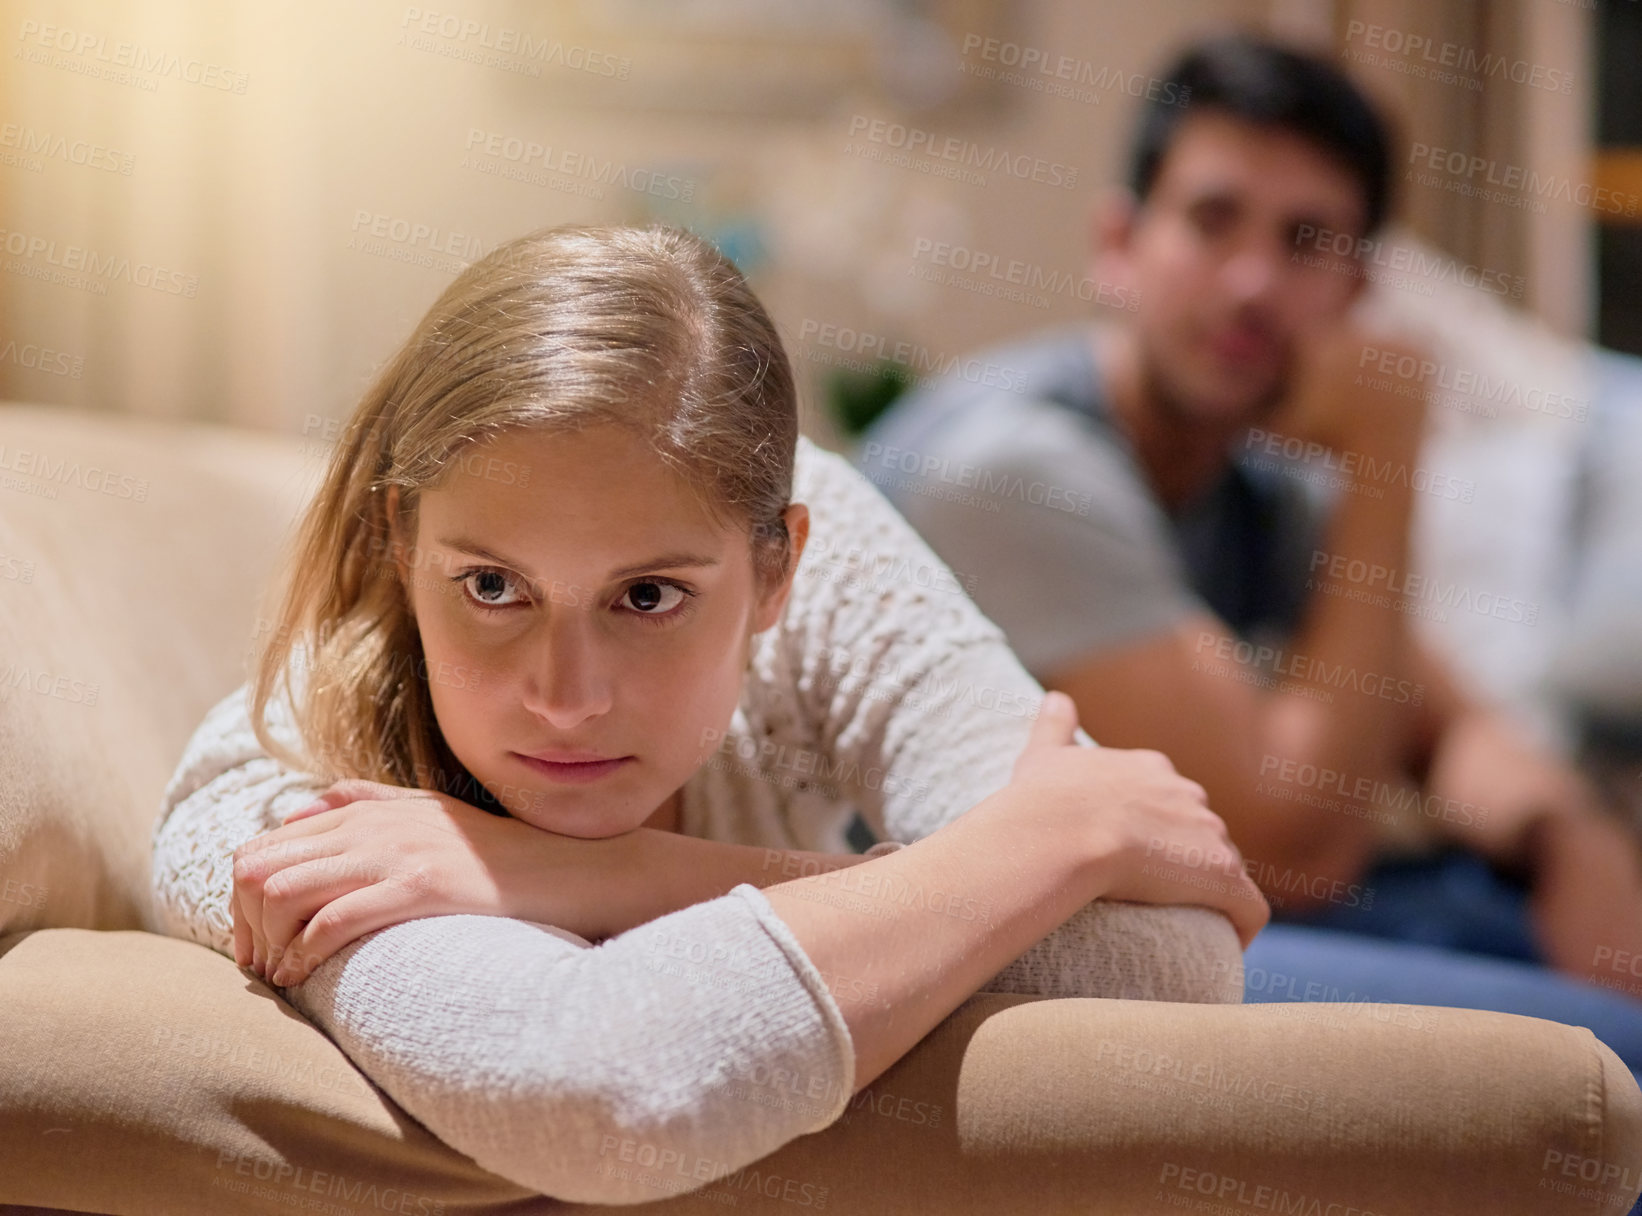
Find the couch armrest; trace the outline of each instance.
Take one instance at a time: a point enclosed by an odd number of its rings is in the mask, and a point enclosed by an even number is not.
[[[654,1178],[656,1216],[700,1215],[704,1199],[756,1213],[922,1214],[935,1207],[954,1216],[1174,1213],[1202,1198],[1230,1211],[1372,1212],[1376,1215],[1624,1213],[1642,1188],[1642,1094],[1625,1066],[1586,1030],[1517,1015],[1394,1004],[1202,1005],[979,993],[962,1005],[826,1127],[705,1188],[676,1163],[647,1160],[644,1145],[614,1145],[611,1164]],[[264,985],[206,947],[135,931],[46,930],[0,939],[0,1007],[6,1010],[6,1052],[0,1056],[0,1202],[136,1216],[280,1215],[310,1202],[363,1212],[400,1211],[427,1216],[529,1216],[606,1210],[533,1197],[442,1144],[361,1076],[334,1044]],[[804,1101],[790,1077],[743,1080],[748,1102]]]

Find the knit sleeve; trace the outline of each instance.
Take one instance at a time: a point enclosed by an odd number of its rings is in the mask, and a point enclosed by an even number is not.
[[[332,955],[285,997],[344,1050],[365,1075],[439,1138],[499,1176],[556,1198],[583,1203],[640,1203],[703,1187],[836,1120],[853,1093],[854,1051],[845,1020],[818,970],[757,888],[743,883],[724,896],[679,911],[593,946],[567,930],[526,921],[470,915],[417,918],[364,935]],[[272,829],[329,783],[283,766],[264,753],[251,730],[243,687],[212,708],[190,741],[168,788],[154,832],[153,894],[161,930],[231,955],[232,854],[241,843]],[[274,737],[294,741],[294,728],[271,709]]]
[[[805,703],[818,743],[868,827],[880,838],[906,843],[927,836],[1005,785],[1031,731],[1044,691],[1011,650],[1000,628],[983,614],[966,591],[974,573],[949,568],[871,482],[841,457],[818,448],[811,452],[803,491],[815,524],[796,578],[808,578],[792,627]],[[999,974],[994,990],[1049,996],[1090,996],[1239,1004],[1243,985],[1241,944],[1228,917],[1207,908],[1095,900]],[[1096,745],[1080,727],[1077,742]]]
[[[634,1204],[654,1201],[735,1175],[796,1137],[823,1129],[843,1113],[854,1090],[854,1049],[842,1014],[818,970],[757,887],[741,883],[725,895],[667,915],[593,946],[571,944],[546,926],[508,918],[462,915],[420,918],[364,935],[319,966],[287,999],[328,1034],[370,1079],[443,1141],[501,1177],[555,1198],[576,1203]],[[734,1177],[723,1191],[733,1201]]]
[[[331,783],[325,778],[288,767],[266,754],[252,730],[247,704],[248,687],[243,685],[212,707],[185,747],[184,755],[166,789],[151,836],[153,921],[163,934],[197,942],[233,957],[231,908],[233,853],[244,842],[281,826],[284,817],[310,802]],[[299,736],[277,700],[270,704],[269,726],[276,739],[295,746]]]

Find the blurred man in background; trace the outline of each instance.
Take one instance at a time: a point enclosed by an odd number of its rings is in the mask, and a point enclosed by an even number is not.
[[[1360,246],[1389,215],[1392,141],[1383,118],[1330,63],[1241,34],[1207,40],[1183,54],[1139,122],[1127,192],[1104,200],[1094,216],[1095,280],[1136,304],[1121,324],[1082,324],[988,351],[985,361],[1012,369],[1027,391],[1008,392],[949,377],[902,396],[863,436],[859,465],[957,573],[973,576],[973,596],[1043,685],[1072,694],[1083,726],[1103,745],[1156,748],[1205,787],[1279,919],[1510,957],[1600,981],[1617,951],[1642,957],[1642,858],[1579,775],[1466,690],[1411,629],[1410,523],[1415,492],[1459,494],[1464,488],[1419,463],[1425,406],[1417,381],[1399,376],[1422,352],[1364,330],[1352,310],[1366,282]],[[1310,488],[1320,468],[1336,493],[1331,507]]]

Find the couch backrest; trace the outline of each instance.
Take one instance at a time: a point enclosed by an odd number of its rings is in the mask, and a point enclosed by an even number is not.
[[[259,620],[270,615],[273,576],[302,506],[317,486],[324,455],[301,439],[217,427],[148,421],[63,408],[0,403],[0,934],[39,927],[152,928],[148,888],[150,834],[161,796],[189,736],[212,704],[246,679],[246,660]]]

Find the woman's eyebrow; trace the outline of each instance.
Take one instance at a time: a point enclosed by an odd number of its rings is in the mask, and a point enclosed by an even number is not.
[[[690,567],[701,568],[714,567],[720,564],[719,559],[706,555],[697,554],[687,551],[674,551],[659,555],[651,560],[620,568],[611,572],[610,578],[616,579],[654,569]]]
[[[661,554],[649,560],[620,568],[611,572],[609,578],[615,579],[656,569],[690,567],[713,567],[721,564],[718,558],[689,551],[679,550]],[[536,575],[524,564],[492,550],[466,537],[439,537],[436,543],[450,548],[460,550],[512,568],[532,579]]]

